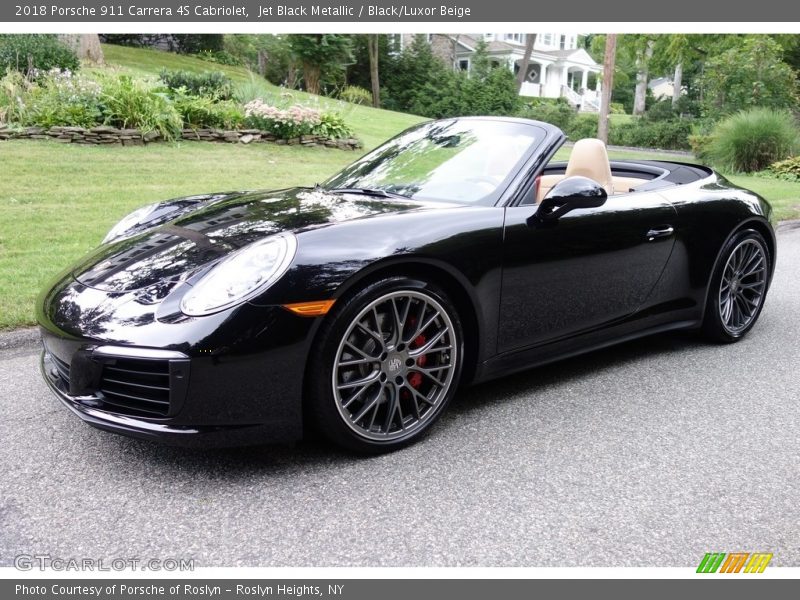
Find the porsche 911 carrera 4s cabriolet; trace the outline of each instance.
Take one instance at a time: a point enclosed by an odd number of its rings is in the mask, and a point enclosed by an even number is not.
[[[638,337],[674,329],[696,329],[715,342],[736,342],[756,324],[775,268],[776,245],[769,204],[756,194],[735,186],[709,168],[689,163],[647,160],[610,161],[603,143],[592,138],[576,141],[566,162],[552,160],[566,136],[551,124],[520,119],[475,117],[430,121],[405,131],[315,187],[196,195],[145,206],[119,221],[96,250],[62,273],[38,300],[37,315],[43,341],[42,372],[53,393],[78,417],[100,429],[182,445],[235,445],[292,441],[311,426],[348,449],[370,453],[394,450],[420,438],[440,416],[460,387]]]

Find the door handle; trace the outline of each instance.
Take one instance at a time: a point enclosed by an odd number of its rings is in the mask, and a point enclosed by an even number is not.
[[[647,234],[648,241],[652,241],[658,238],[667,237],[672,235],[674,231],[674,227],[667,225],[661,226],[650,229]]]

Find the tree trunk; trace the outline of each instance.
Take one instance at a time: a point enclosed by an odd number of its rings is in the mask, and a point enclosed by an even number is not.
[[[519,72],[517,74],[517,92],[519,93],[527,76],[527,72],[530,62],[531,57],[536,40],[537,34],[528,33],[526,36],[526,43],[523,57]]]
[[[609,119],[610,105],[612,96],[613,82],[615,66],[617,34],[607,34],[603,65],[603,76],[602,85],[601,102],[598,123],[598,138],[607,144],[608,142]]]
[[[677,104],[681,96],[682,86],[682,63],[678,63],[675,67],[674,73],[673,84],[674,86],[672,98],[672,105],[674,108]]]
[[[63,34],[58,36],[60,41],[74,51],[77,55],[79,59],[88,61],[94,63],[102,64],[104,61],[104,57],[98,34]]]
[[[369,59],[371,87],[372,91],[372,103],[375,108],[380,108],[380,88],[379,65],[379,34],[368,34],[367,39]]]
[[[263,50],[258,50],[257,58],[258,64],[257,66],[259,74],[263,77],[265,77],[267,68],[267,63],[268,57],[266,51],[262,49]]]
[[[305,83],[306,91],[312,94],[319,95],[320,89],[321,70],[319,65],[303,62],[303,78]]]
[[[637,55],[636,63],[637,71],[635,94],[633,108],[633,115],[643,115],[646,109],[646,96],[648,80],[648,73],[649,63],[653,53],[653,41],[648,41],[646,45]]]
[[[290,61],[288,65],[286,81],[286,89],[295,89],[297,81],[297,75],[296,66],[294,61]]]

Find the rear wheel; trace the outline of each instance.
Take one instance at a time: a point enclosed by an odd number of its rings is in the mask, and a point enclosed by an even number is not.
[[[310,408],[317,426],[330,440],[351,449],[371,454],[392,451],[415,441],[437,420],[457,388],[461,370],[463,351],[461,325],[457,312],[443,290],[426,281],[402,277],[393,277],[370,285],[343,302],[322,330],[310,377]]]
[[[738,341],[753,327],[759,316],[766,296],[768,277],[770,270],[770,257],[763,236],[754,230],[745,230],[735,235],[727,244],[711,282],[703,327],[706,337],[714,341],[728,343]]]

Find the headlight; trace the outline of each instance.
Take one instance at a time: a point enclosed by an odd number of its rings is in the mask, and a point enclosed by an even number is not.
[[[297,244],[295,236],[291,232],[266,238],[234,252],[214,266],[181,300],[181,311],[188,316],[202,316],[216,312],[242,302],[260,293],[282,276],[290,265],[296,252]]]
[[[116,224],[112,228],[103,239],[102,243],[107,243],[121,237],[129,230],[135,226],[146,221],[147,217],[159,207],[159,202],[139,208],[125,217]]]

